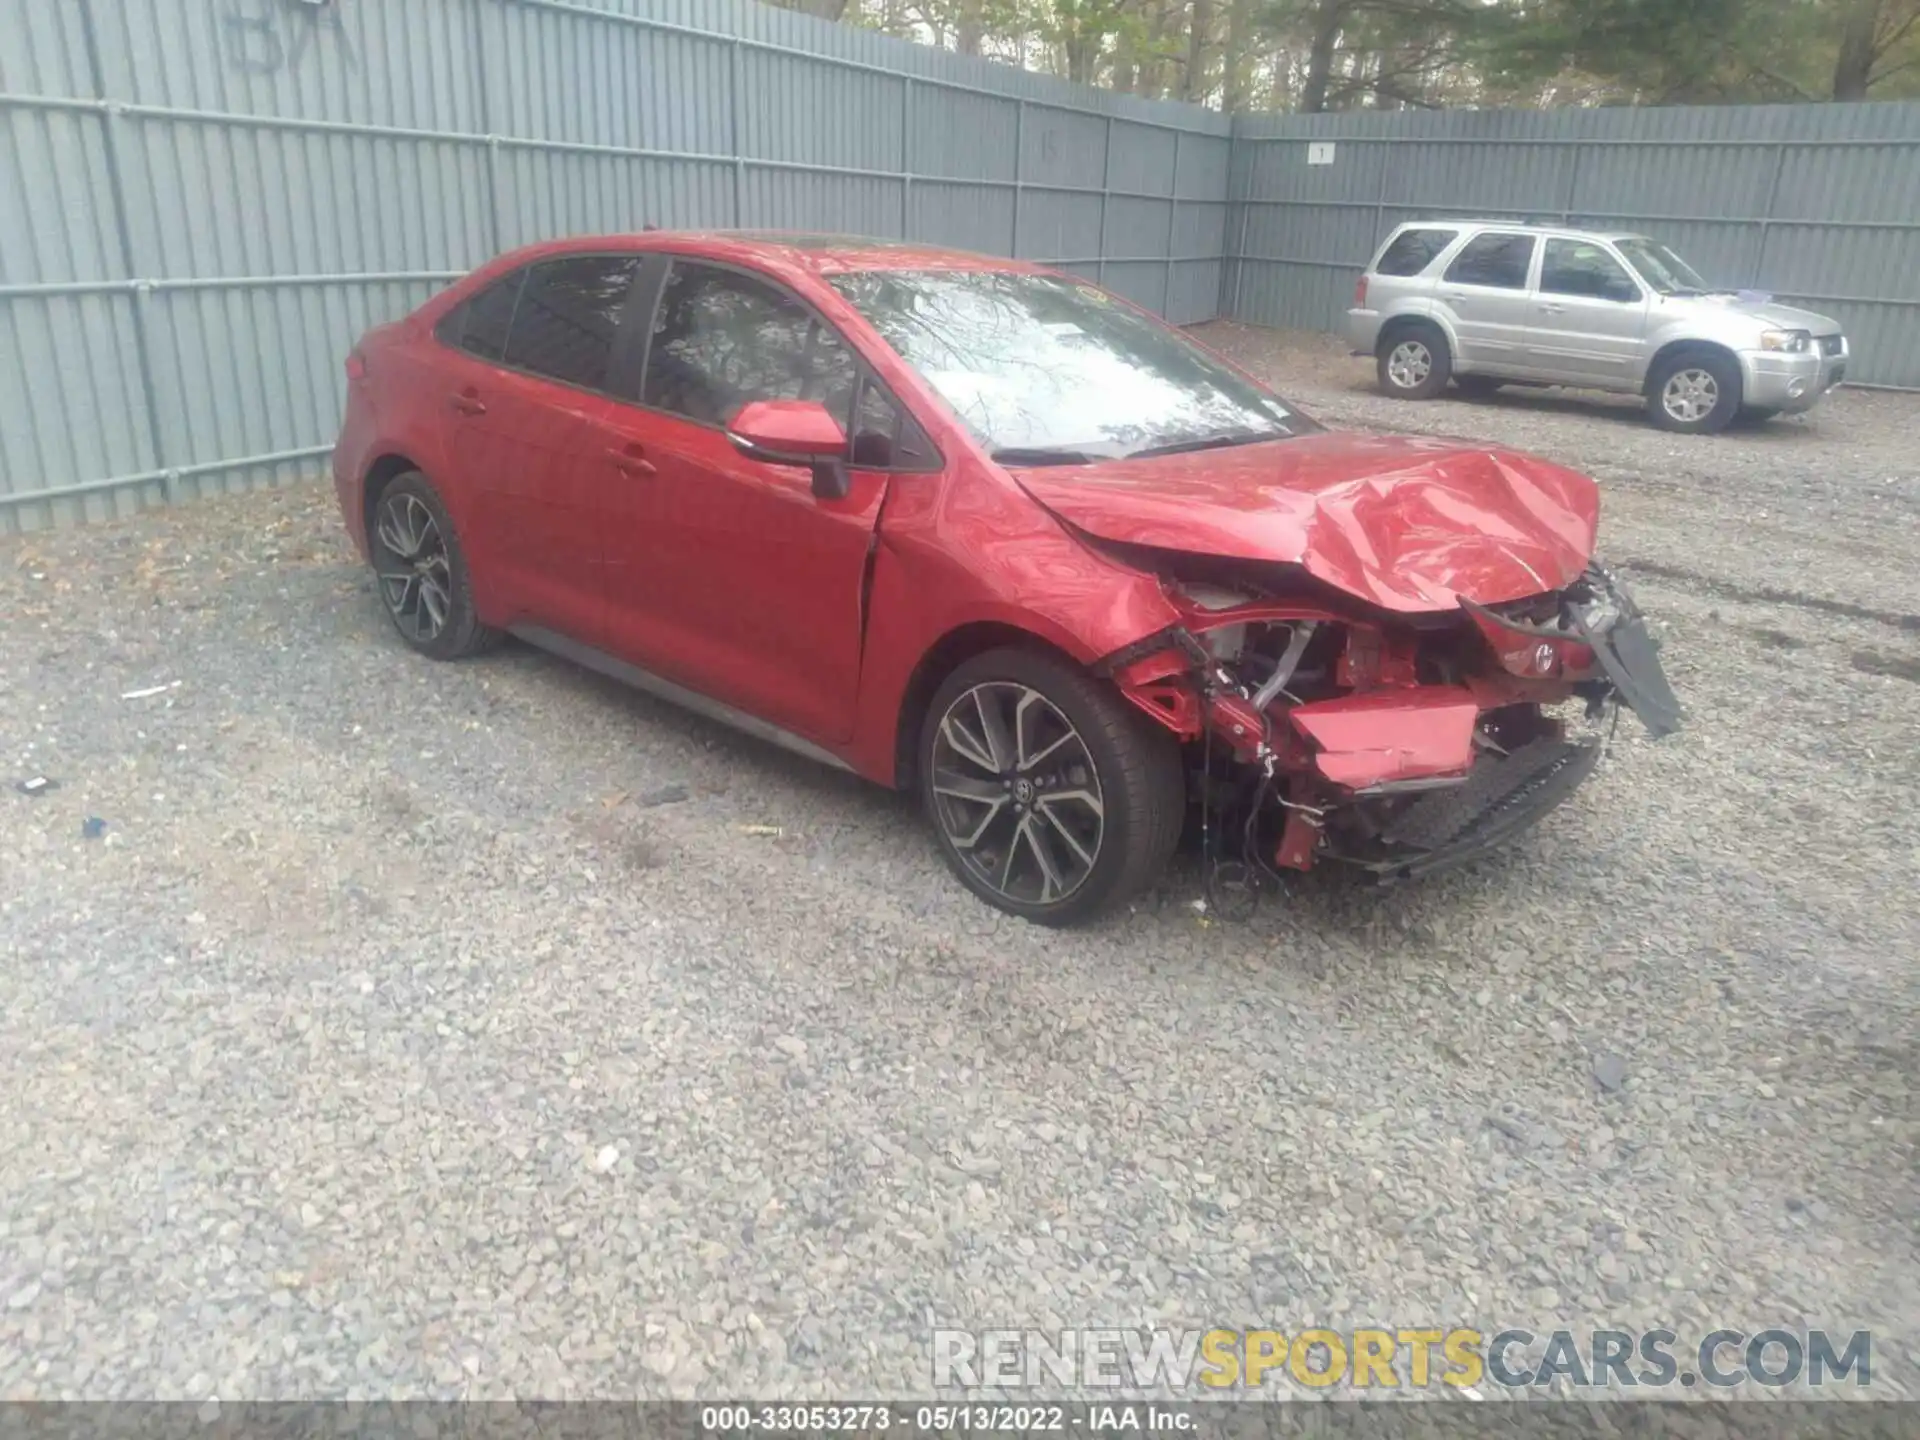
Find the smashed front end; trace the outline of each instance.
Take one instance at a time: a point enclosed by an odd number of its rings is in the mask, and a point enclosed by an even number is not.
[[[1493,606],[1461,600],[1454,610],[1412,614],[1382,612],[1325,590],[1266,583],[1272,571],[1204,566],[1162,553],[1157,566],[1181,621],[1106,658],[1102,666],[1131,702],[1191,744],[1209,846],[1218,863],[1271,872],[1298,871],[1332,859],[1388,879],[1430,874],[1464,863],[1514,839],[1571,794],[1595,768],[1619,705],[1632,708],[1656,738],[1679,728],[1680,707],[1660,668],[1656,643],[1628,594],[1606,570],[1594,564],[1563,588]],[[1586,725],[1577,736],[1556,711],[1567,701],[1584,701]]]

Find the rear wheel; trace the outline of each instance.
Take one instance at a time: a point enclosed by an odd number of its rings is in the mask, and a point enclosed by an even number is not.
[[[1683,433],[1715,433],[1726,429],[1740,409],[1741,379],[1738,366],[1730,356],[1715,351],[1693,350],[1682,352],[1662,361],[1651,377],[1648,389],[1648,413],[1656,427]]]
[[[1389,331],[1377,347],[1377,378],[1383,392],[1396,398],[1427,399],[1439,394],[1447,385],[1451,372],[1451,357],[1444,335],[1432,324],[1423,323],[1415,325],[1404,325]]]
[[[454,659],[480,652],[497,641],[500,633],[482,624],[474,607],[467,563],[445,506],[423,474],[413,470],[399,475],[379,493],[367,539],[382,601],[400,636],[414,649],[434,659]]]
[[[1184,818],[1184,784],[1177,743],[1131,708],[1111,687],[1062,660],[1030,651],[1003,648],[960,664],[935,694],[921,732],[918,769],[923,801],[948,865],[971,891],[1002,910],[1048,926],[1076,923],[1131,899],[1159,876],[1172,852]]]

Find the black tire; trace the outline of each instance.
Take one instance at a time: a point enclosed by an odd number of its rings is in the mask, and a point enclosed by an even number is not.
[[[930,703],[918,742],[917,767],[922,803],[948,865],[967,888],[995,907],[1042,925],[1076,924],[1128,901],[1159,879],[1178,841],[1186,812],[1183,770],[1177,740],[1127,703],[1112,687],[1068,662],[1036,651],[1009,648],[987,652],[962,663],[944,680]],[[1001,725],[999,746],[981,708],[1012,704],[1013,728]],[[1011,762],[990,767],[967,759],[970,752]],[[1090,777],[1079,776],[1082,755],[1091,767]],[[985,794],[955,793],[962,783]],[[1073,735],[1054,743],[1063,725]],[[959,730],[945,729],[950,713]],[[975,827],[970,842],[959,832]],[[1038,763],[1025,765],[1030,748]],[[1037,694],[1044,707],[1024,699]]]
[[[1376,349],[1378,387],[1387,395],[1405,399],[1428,399],[1442,393],[1451,375],[1451,356],[1445,335],[1428,321],[1394,326],[1383,335]]]
[[[413,649],[436,660],[452,660],[480,653],[498,642],[501,633],[481,623],[473,602],[469,569],[454,526],[441,499],[423,474],[412,470],[398,475],[381,491],[370,510],[368,544],[381,603],[402,639]]]
[[[1758,428],[1782,413],[1778,407],[1751,406],[1742,406],[1737,414],[1734,423],[1743,428]]]
[[[1491,397],[1500,390],[1504,382],[1498,378],[1484,375],[1469,374],[1454,376],[1454,383],[1463,395],[1471,399],[1482,399]]]
[[[1661,360],[1649,378],[1646,401],[1649,417],[1657,427],[1679,433],[1719,433],[1731,424],[1741,408],[1742,381],[1738,364],[1726,353],[1713,350],[1685,349]]]

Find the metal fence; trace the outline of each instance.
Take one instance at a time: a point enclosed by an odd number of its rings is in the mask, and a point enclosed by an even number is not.
[[[1182,322],[1212,317],[1222,286],[1230,126],[1216,113],[1091,90],[735,0],[6,0],[0,7],[0,531],[57,525],[312,472],[338,427],[344,355],[364,328],[412,309],[437,288],[498,251],[538,237],[662,226],[801,228],[902,236],[1062,263]]]
[[[542,236],[668,226],[822,229],[907,237],[1061,263],[1183,323],[1225,313],[1265,324],[1335,329],[1359,266],[1392,223],[1441,213],[1540,214],[1657,232],[1721,282],[1768,289],[1836,315],[1853,336],[1855,379],[1920,388],[1920,105],[1243,117],[1101,92],[739,0],[5,0],[0,5],[0,532],[72,522],[310,472],[326,455],[342,402],[341,360],[356,336],[502,249]]]
[[[1338,329],[1360,269],[1389,228],[1404,220],[1444,216],[1549,217],[1556,221],[1650,232],[1674,246],[1713,282],[1762,290],[1831,315],[1846,327],[1853,350],[1850,380],[1920,388],[1920,104],[1862,104],[1535,112],[1390,113],[1246,117],[1235,127],[1226,310],[1240,320],[1311,329]]]

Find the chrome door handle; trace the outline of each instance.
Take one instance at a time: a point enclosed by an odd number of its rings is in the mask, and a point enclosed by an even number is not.
[[[1565,313],[1566,308],[1563,304],[1543,303],[1539,307],[1542,312],[1550,314],[1561,314]]]

